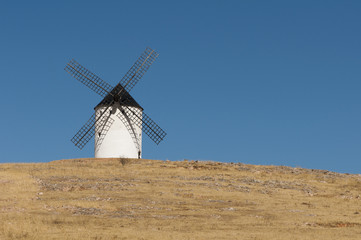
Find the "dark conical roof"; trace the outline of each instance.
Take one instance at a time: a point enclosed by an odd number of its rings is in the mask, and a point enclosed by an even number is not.
[[[119,103],[122,105],[124,105],[139,108],[142,110],[144,109],[134,100],[134,98],[119,84],[115,87],[114,87],[112,91],[104,97],[104,98],[94,109],[98,108],[99,107],[108,106],[113,100],[115,95],[116,96],[121,90],[121,99],[119,99]]]

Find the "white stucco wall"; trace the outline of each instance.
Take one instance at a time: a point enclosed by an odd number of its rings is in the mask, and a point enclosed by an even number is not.
[[[111,117],[114,121],[105,136],[101,140],[101,136],[99,136],[99,132],[95,131],[95,158],[138,158],[138,151],[142,152],[142,129],[137,126],[132,122],[132,126],[136,134],[137,140],[138,138],[139,150],[131,135],[121,119],[116,115],[122,114],[119,109],[120,105],[116,109],[115,113],[112,114]],[[97,115],[101,112],[98,111],[104,111],[105,107],[101,107],[96,109]],[[101,129],[100,124],[105,124],[99,121],[95,127],[95,129]],[[99,142],[101,144],[98,146]]]

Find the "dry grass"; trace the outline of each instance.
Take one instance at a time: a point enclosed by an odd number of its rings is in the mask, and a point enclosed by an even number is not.
[[[360,175],[341,174],[325,171],[296,168],[209,162],[185,161],[178,162],[128,159],[75,159],[33,164],[0,164],[0,239],[238,239],[361,239]]]

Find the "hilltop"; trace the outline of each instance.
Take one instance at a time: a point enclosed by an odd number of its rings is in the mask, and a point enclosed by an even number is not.
[[[282,166],[259,166],[240,163],[225,163],[206,161],[165,161],[137,159],[70,159],[46,163],[0,164],[0,239],[199,239],[361,239],[360,175],[342,174],[328,171],[286,167]]]

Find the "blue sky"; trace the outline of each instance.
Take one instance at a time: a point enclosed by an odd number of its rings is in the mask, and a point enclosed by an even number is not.
[[[3,111],[0,123],[2,130],[0,162],[47,162],[53,160],[94,156],[92,141],[80,152],[69,140],[92,114],[94,106],[101,100],[99,96],[78,82],[63,70],[67,62],[73,58],[109,83],[115,85],[148,45],[161,55],[133,90],[132,95],[168,134],[164,142],[157,146],[144,135],[143,157],[153,159],[193,159],[313,168],[361,174],[361,97],[360,92],[361,58],[361,1],[307,1],[16,1],[0,2],[0,74],[1,84],[0,105]]]

